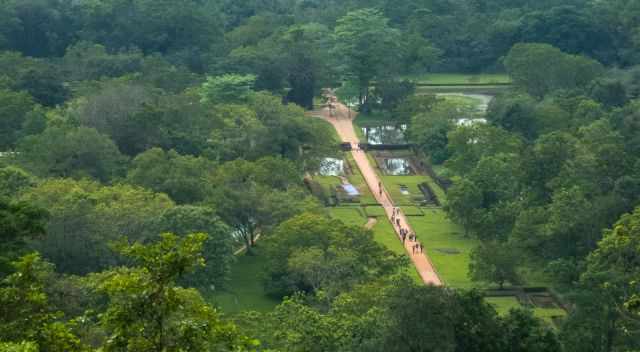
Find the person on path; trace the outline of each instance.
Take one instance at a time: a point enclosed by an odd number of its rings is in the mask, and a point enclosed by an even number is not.
[[[423,253],[424,247],[421,243],[420,246],[420,252]]]
[[[400,219],[396,219],[396,223],[399,228],[400,226]]]
[[[401,237],[402,237],[403,246],[405,244],[406,240],[406,238],[407,236],[403,234]]]

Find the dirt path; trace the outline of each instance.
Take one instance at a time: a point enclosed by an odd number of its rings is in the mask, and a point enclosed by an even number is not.
[[[320,117],[332,124],[343,142],[351,143],[353,149],[351,153],[368,186],[378,202],[382,205],[389,220],[391,222],[394,206],[393,201],[382,184],[380,179],[370,163],[365,153],[357,148],[359,141],[354,129],[353,122],[349,117],[355,118],[357,113],[353,111],[349,111],[349,108],[343,104],[333,101],[334,108],[332,114],[328,108],[313,112],[313,116]],[[442,285],[442,282],[439,277],[426,253],[414,253],[412,248],[415,243],[407,240],[404,244],[405,249],[415,266],[417,271],[425,284]],[[400,219],[400,226],[393,225],[399,240],[401,240],[400,233],[400,228],[408,229],[411,233],[413,231],[408,223],[404,213],[400,209],[400,214],[395,217]]]
[[[370,217],[367,222],[364,226],[366,229],[371,230],[377,223],[377,219],[374,217]]]

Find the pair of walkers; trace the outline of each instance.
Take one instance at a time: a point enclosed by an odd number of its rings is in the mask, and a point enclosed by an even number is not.
[[[419,253],[423,253],[424,248],[422,244],[418,242],[419,243],[414,244],[412,247],[413,254]]]

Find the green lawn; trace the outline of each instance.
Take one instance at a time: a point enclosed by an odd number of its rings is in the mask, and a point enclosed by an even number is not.
[[[367,217],[375,217],[379,218],[382,217],[386,217],[386,213],[383,207],[381,206],[367,206],[363,208]]]
[[[400,123],[390,113],[382,111],[374,111],[368,114],[359,114],[354,121],[355,122],[354,126],[358,131],[361,142],[363,136],[361,130],[362,127],[382,125]]]
[[[264,258],[257,253],[256,255],[239,255],[236,263],[234,263],[230,282],[227,291],[220,292],[207,295],[208,301],[215,306],[219,307],[224,313],[231,314],[249,310],[264,312],[272,310],[279,302],[265,294],[261,277],[264,266]]]
[[[471,74],[449,73],[430,73],[428,74],[405,76],[404,78],[413,80],[420,84],[459,85],[469,84],[470,85],[478,85],[482,84],[486,85],[497,84],[508,84],[513,82],[507,74]]]
[[[406,217],[407,216],[425,216],[425,212],[421,207],[415,206],[402,206],[402,210]]]
[[[409,217],[408,220],[432,261],[442,280],[449,286],[455,288],[470,288],[475,286],[468,277],[468,268],[470,260],[470,253],[477,242],[470,238],[465,238],[460,227],[445,217],[444,210],[435,209],[425,209],[426,216],[420,217]]]
[[[483,94],[494,95],[510,90],[512,86],[506,85],[493,85],[495,86],[487,85],[447,85],[439,86],[436,85],[432,86],[418,86],[416,89],[415,94],[419,95],[443,93],[455,93],[478,94]]]
[[[329,213],[330,217],[343,221],[345,224],[355,226],[363,226],[367,221],[367,220],[361,207],[357,206],[346,206],[342,207],[327,208]]]

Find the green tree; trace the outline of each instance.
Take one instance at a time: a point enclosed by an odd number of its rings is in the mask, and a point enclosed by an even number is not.
[[[122,174],[125,159],[116,146],[108,137],[91,128],[82,127],[69,129],[54,127],[50,127],[41,134],[27,137],[22,140],[18,147],[18,162],[26,169],[41,177],[70,177],[79,178],[90,177],[102,181],[109,181]]]
[[[492,283],[497,283],[502,290],[506,282],[513,285],[517,285],[523,282],[517,270],[521,260],[520,254],[516,252],[507,244],[495,242],[488,242],[480,245],[473,250],[471,254],[471,262],[469,266],[469,276],[474,281],[480,281]]]
[[[365,8],[350,12],[338,20],[334,32],[336,46],[334,52],[342,66],[344,77],[349,80],[353,80],[359,88],[359,102],[364,112],[368,111],[368,99],[371,82],[380,79],[393,68],[394,62],[399,56],[399,32],[389,26],[388,21],[378,10]]]
[[[14,148],[19,138],[23,136],[22,130],[27,118],[27,114],[35,108],[35,103],[32,97],[28,94],[24,92],[18,92],[2,89],[0,92],[0,149],[4,151],[9,150]]]
[[[187,289],[177,286],[176,282],[184,275],[205,264],[201,254],[203,245],[207,238],[206,234],[192,234],[183,238],[167,233],[162,235],[160,240],[147,245],[139,243],[129,244],[126,240],[119,243],[117,249],[122,255],[131,259],[135,266],[115,269],[90,276],[88,283],[97,293],[104,294],[108,300],[106,310],[100,314],[99,323],[106,333],[106,338],[102,347],[103,351],[204,351],[208,350],[231,351],[242,351],[254,346],[258,343],[239,334],[235,325],[222,321],[215,309],[207,305],[196,289]]]
[[[78,103],[79,107],[71,112],[72,117],[78,120],[81,125],[95,129],[102,134],[109,136],[123,153],[132,156],[149,148],[158,143],[157,138],[159,121],[149,119],[150,114],[143,114],[146,104],[152,104],[154,96],[152,92],[148,87],[115,81],[104,84],[95,92],[90,91],[83,100]],[[150,115],[154,118],[158,115]]]
[[[407,282],[408,278],[404,278],[403,282],[396,282],[395,287],[389,290],[388,297],[383,304],[385,311],[384,317],[386,321],[385,326],[381,332],[382,342],[379,351],[417,351],[424,350],[441,352],[454,351],[456,346],[454,325],[456,319],[450,319],[450,310],[453,306],[452,298],[440,288],[433,286],[420,286]]]
[[[431,161],[435,164],[440,164],[449,158],[447,146],[448,144],[447,136],[449,132],[455,128],[456,121],[460,116],[457,105],[443,101],[439,101],[431,107],[429,111],[417,114],[411,117],[411,127],[409,130],[408,137],[421,151],[430,156]]]
[[[226,75],[211,77],[207,77],[207,81],[203,83],[199,93],[201,97],[201,102],[206,103],[245,103],[251,93],[257,76],[251,75],[225,74]]]
[[[523,88],[530,94],[541,99],[545,94],[558,89],[571,89],[585,87],[593,80],[602,74],[603,68],[601,64],[585,57],[566,54],[551,45],[533,43],[535,44],[516,44],[505,58],[504,63],[515,84]]]
[[[307,213],[293,218],[278,226],[269,241],[265,242],[264,251],[268,260],[266,267],[267,274],[265,284],[268,290],[274,295],[283,296],[298,291],[323,292],[329,297],[334,297],[340,292],[356,284],[366,282],[370,279],[390,274],[397,270],[400,258],[395,255],[374,241],[370,231],[357,227],[348,227],[338,221],[333,221],[321,216]]]
[[[480,159],[484,156],[492,156],[500,153],[507,154],[520,154],[523,145],[522,141],[518,136],[508,132],[501,128],[487,124],[474,124],[470,126],[460,126],[450,132],[447,137],[449,153],[451,156],[444,164],[458,175],[467,175],[473,170]]]
[[[71,330],[72,324],[64,322],[62,314],[54,310],[48,302],[48,298],[44,290],[47,279],[53,275],[53,266],[42,260],[38,254],[31,254],[23,257],[13,263],[15,272],[3,279],[0,283],[0,340],[15,342],[32,342],[37,346],[36,350],[44,352],[85,351],[79,339]]]
[[[581,319],[571,319],[571,328],[579,329],[580,333],[591,337],[584,342],[593,346],[593,351],[633,350],[640,348],[638,342],[640,319],[627,303],[640,293],[637,283],[640,276],[640,270],[638,264],[640,257],[640,208],[636,208],[633,213],[625,214],[609,229],[605,230],[603,239],[598,243],[598,247],[588,256],[586,269],[581,278],[581,287],[589,292],[589,298],[578,302],[578,308],[575,313],[575,318]],[[572,341],[577,337],[567,331],[568,338]],[[583,343],[575,341],[582,347]]]
[[[0,197],[0,274],[8,273],[11,269],[10,263],[20,255],[29,239],[36,239],[45,235],[46,229],[46,222],[48,218],[48,214],[45,210],[27,202],[19,202],[13,203],[4,198]]]
[[[319,93],[319,89],[326,86],[332,77],[332,70],[328,56],[330,47],[330,33],[327,27],[316,23],[312,23],[304,25],[291,26],[279,41],[283,43],[281,52],[286,54],[284,60],[288,84],[291,89],[287,94],[287,100],[297,104],[306,109],[313,109],[313,98]]]
[[[214,205],[217,212],[224,221],[236,231],[236,235],[250,251],[255,242],[256,236],[260,233],[266,234],[281,222],[293,216],[317,207],[317,203],[307,194],[300,187],[301,182],[291,162],[282,159],[272,158],[266,158],[255,162],[250,162],[242,160],[231,161],[220,165],[211,179],[212,188],[209,195],[208,202]]]
[[[462,178],[459,182],[455,182],[453,186],[448,191],[447,203],[445,209],[449,217],[454,221],[460,224],[463,228],[465,232],[465,236],[469,236],[473,229],[476,219],[477,211],[482,205],[482,191],[476,184],[471,181]]]
[[[159,228],[161,232],[171,232],[183,237],[192,233],[205,233],[208,237],[203,245],[202,254],[206,264],[202,269],[190,274],[185,275],[183,281],[199,288],[218,290],[224,288],[229,279],[233,264],[235,259],[232,246],[231,229],[222,222],[216,214],[214,209],[206,207],[185,205],[187,206],[177,206],[166,211],[161,217]]]
[[[214,164],[208,160],[202,157],[183,156],[172,150],[166,152],[159,148],[152,148],[134,158],[127,175],[127,182],[159,192],[166,193],[175,201],[180,204],[202,202],[206,196],[206,186],[205,181],[208,175],[214,171]]]
[[[88,180],[78,181],[67,179],[46,180],[25,194],[22,199],[47,210],[51,214],[46,225],[47,236],[37,241],[32,242],[33,247],[41,252],[43,256],[55,264],[61,273],[85,274],[118,264],[120,260],[109,248],[110,243],[123,235],[133,239],[142,241],[152,239],[157,234],[158,219],[175,204],[165,195],[156,193],[129,185],[119,185],[107,187]]]
[[[21,193],[25,191],[30,187],[34,186],[36,181],[34,177],[25,171],[15,166],[8,166],[4,167],[0,167],[0,197],[15,197],[15,198],[19,197]]]
[[[550,327],[546,326],[542,320],[536,318],[530,310],[517,309],[510,311],[508,315],[503,319],[501,332],[502,331],[505,341],[506,350],[516,352],[532,352],[561,351],[562,348],[556,336],[553,332]]]

